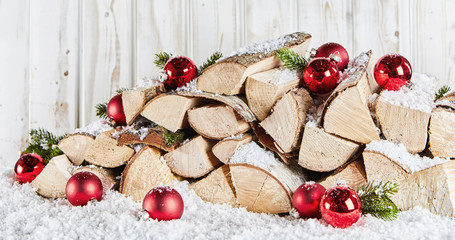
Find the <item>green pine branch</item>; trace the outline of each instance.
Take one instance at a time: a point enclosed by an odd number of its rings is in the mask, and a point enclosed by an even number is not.
[[[451,91],[451,89],[448,85],[444,85],[436,92],[435,97],[436,100],[441,98],[450,91]]]
[[[210,66],[214,64],[221,58],[222,58],[222,53],[221,53],[217,51],[213,53],[201,67],[200,65],[199,72],[201,72],[206,69]]]
[[[302,71],[304,70],[307,64],[307,60],[292,50],[286,48],[282,48],[276,51],[276,53],[277,57],[282,61],[285,67],[291,70],[295,70]]]
[[[30,141],[28,147],[22,153],[35,153],[41,156],[46,164],[50,161],[49,160],[56,156],[63,154],[63,153],[57,146],[60,141],[67,135],[57,136],[46,130],[42,129],[32,129],[30,132]]]
[[[155,54],[155,58],[154,63],[158,68],[163,69],[166,63],[172,56],[173,55],[165,52],[161,52],[157,54]]]
[[[357,192],[359,196],[362,203],[362,214],[370,214],[375,217],[391,221],[396,219],[399,211],[398,207],[396,206],[390,198],[390,196],[398,192],[398,184],[387,181],[386,182],[380,181],[373,181],[363,185]]]
[[[163,136],[165,141],[165,145],[170,146],[177,142],[182,142],[184,138],[184,132],[180,130],[175,131],[177,132],[172,132],[165,128],[161,126],[157,126],[162,129],[163,129],[164,133]]]
[[[108,120],[109,118],[107,114],[107,107],[108,103],[102,103],[97,105],[96,106],[96,116],[97,116],[101,119],[103,119]]]
[[[119,88],[121,89],[117,89],[116,92],[118,94],[124,93],[123,92],[128,90],[128,88]]]

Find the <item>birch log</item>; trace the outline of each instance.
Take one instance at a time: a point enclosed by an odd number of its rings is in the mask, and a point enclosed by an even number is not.
[[[36,188],[36,192],[41,195],[48,198],[65,198],[66,196],[65,191],[67,182],[71,176],[71,171],[70,169],[74,166],[65,155],[60,155],[52,158],[39,175],[31,182],[31,187]]]
[[[356,189],[360,187],[367,182],[366,174],[365,172],[365,168],[361,160],[357,160],[335,171],[332,175],[331,175],[318,182],[322,185],[327,189],[331,188],[339,181],[343,182],[351,188]]]
[[[182,140],[171,136],[176,133],[172,133],[160,126],[156,126],[148,129],[145,137],[142,137],[132,132],[124,132],[119,135],[117,140],[119,145],[145,144],[151,146],[156,147],[167,152],[172,151],[179,146],[182,142]]]
[[[302,55],[304,55],[308,47],[311,36],[305,33],[298,32],[292,34],[286,35],[278,39],[269,41],[270,47],[269,45],[265,46],[261,42],[263,50],[258,50],[258,44],[242,49],[230,56],[219,61],[203,71],[197,82],[197,88],[200,90],[213,93],[231,95],[238,94],[243,92],[243,85],[247,77],[253,74],[275,68],[281,64],[280,60],[275,55],[276,51],[281,47],[289,48]]]
[[[85,154],[90,147],[91,147],[94,142],[94,137],[90,135],[86,134],[71,134],[66,137],[59,142],[58,146],[72,162],[74,165],[78,166],[83,163]]]
[[[439,107],[434,109],[431,115],[429,127],[429,148],[431,152],[434,156],[446,158],[455,158],[455,113],[453,109],[449,108],[441,108]]]
[[[163,85],[159,85],[149,88],[142,88],[124,91],[122,94],[122,100],[123,108],[126,119],[127,125],[131,125],[141,112],[142,112],[144,105],[154,97],[166,91]]]
[[[224,164],[228,164],[230,159],[237,149],[242,145],[250,142],[253,140],[253,136],[250,134],[245,133],[241,137],[237,138],[223,139],[225,140],[220,141],[213,146],[212,151],[215,156]]]
[[[90,172],[96,175],[101,181],[103,187],[103,191],[105,192],[112,189],[115,190],[119,187],[119,180],[116,178],[121,174],[117,174],[117,171],[114,169],[110,169],[92,166],[83,166],[76,169],[72,172],[72,176],[73,175],[79,172]]]

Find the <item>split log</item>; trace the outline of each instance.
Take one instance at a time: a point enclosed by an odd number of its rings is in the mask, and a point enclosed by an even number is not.
[[[454,110],[445,108],[441,108],[437,107],[432,111],[429,127],[429,148],[432,154],[435,156],[446,158],[455,158],[455,114]]]
[[[208,202],[222,204],[228,204],[232,206],[237,206],[235,192],[230,175],[230,171],[229,166],[223,165],[209,174],[208,176],[190,185],[190,188],[194,190],[196,194],[203,200]]]
[[[274,81],[275,75],[280,68],[276,68],[267,71],[254,74],[250,76],[246,79],[245,86],[245,93],[248,103],[249,107],[259,121],[263,121],[267,116],[278,99],[282,97],[285,93],[294,88],[297,88],[299,84],[299,78],[297,77],[292,81],[282,84],[276,84]]]
[[[445,216],[455,217],[455,180],[453,177],[455,173],[455,161],[451,161],[433,166],[413,173],[399,164],[394,160],[378,152],[368,150],[363,153],[368,181],[379,180],[384,180],[398,183],[398,192],[391,197],[392,201],[402,210],[407,210],[419,206],[428,210],[433,213]]]
[[[303,167],[310,170],[320,172],[328,172],[337,169],[351,159],[359,149],[360,145],[351,141],[347,140],[326,132],[314,124],[307,124],[303,134],[301,147],[300,147],[298,164]]]
[[[399,143],[403,143],[410,153],[417,153],[422,151],[425,149],[427,141],[427,135],[428,125],[431,114],[426,112],[392,104],[388,102],[380,95],[377,100],[376,107],[376,117],[385,138],[389,141]]]
[[[154,86],[150,88],[141,88],[137,89],[129,90],[122,92],[122,100],[123,108],[126,119],[127,125],[129,125],[133,123],[138,115],[140,114],[145,104],[153,98],[162,93],[166,91],[163,84],[159,84],[161,85]]]
[[[250,125],[260,144],[266,148],[276,153],[285,164],[289,164],[290,160],[289,159],[294,157],[298,155],[298,153],[294,152],[288,153],[284,153],[269,134],[267,134],[265,130],[261,127],[257,121],[250,123]]]
[[[31,186],[35,188],[37,193],[45,197],[50,198],[65,198],[66,196],[65,191],[67,182],[71,176],[70,169],[74,166],[65,155],[60,155],[52,158],[39,175],[31,182]]]
[[[341,82],[327,100],[323,111],[321,120],[325,131],[351,140],[360,143],[368,143],[374,140],[379,140],[379,136],[372,118],[368,107],[369,97],[371,93],[370,87],[368,81],[366,69],[371,64],[371,50],[370,52],[362,54],[353,61],[357,62],[355,68],[345,70],[349,72],[348,78]]]
[[[145,146],[142,150],[135,154],[123,171],[119,191],[127,196],[131,196],[134,201],[142,201],[147,193],[153,188],[160,185],[173,185],[174,176],[167,165],[160,160],[161,156],[160,150],[156,148]]]
[[[69,135],[63,139],[59,142],[58,146],[73,163],[74,165],[78,166],[82,164],[84,160],[84,156],[88,149],[90,148],[94,141],[94,137],[87,134],[77,133]]]
[[[220,165],[221,163],[213,154],[211,150],[214,145],[215,145],[216,141],[210,140],[205,138],[201,136],[197,136],[173,151],[168,153],[164,155],[164,160],[165,158],[167,164],[173,173],[184,177],[195,178],[201,177],[205,175]]]
[[[335,171],[332,175],[331,175],[318,182],[327,189],[331,188],[338,182],[342,182],[351,188],[356,189],[360,187],[367,182],[366,174],[365,172],[365,168],[361,160],[357,160]]]
[[[213,146],[212,151],[215,156],[224,164],[228,164],[230,159],[236,150],[242,145],[250,142],[253,140],[253,136],[250,134],[244,134],[239,138],[235,138],[225,139],[219,142]]]
[[[176,132],[177,130],[189,127],[188,123],[187,114],[187,110],[188,110],[201,104],[205,100],[201,98],[194,98],[181,96],[174,94],[161,94],[151,100],[145,105],[141,115],[150,120],[160,125],[173,132]]]
[[[307,110],[314,105],[313,100],[307,90],[302,88],[285,94],[275,105],[271,114],[266,118],[260,124],[265,130],[274,140],[283,153],[289,153],[296,150],[300,144],[303,129],[306,117]]]
[[[256,121],[255,115],[253,113],[246,103],[244,99],[238,96],[234,95],[229,96],[210,93],[199,91],[195,92],[185,91],[178,91],[177,94],[182,96],[195,97],[203,98],[217,101],[225,104],[231,107],[232,108],[241,116],[248,122],[251,122]]]
[[[188,119],[189,123],[193,129],[201,135],[207,138],[220,140],[228,137],[237,135],[245,132],[249,130],[250,128],[249,124],[241,117],[230,107],[224,104],[218,103],[212,103],[205,106],[195,108],[188,110]]]
[[[120,134],[117,140],[119,145],[145,144],[156,147],[167,152],[172,151],[176,148],[181,144],[183,140],[183,132],[173,133],[166,129],[160,126],[156,126],[152,128],[148,128],[147,132],[144,137],[134,133],[126,131]],[[176,137],[176,134],[182,136],[182,137]]]
[[[117,189],[119,185],[119,180],[116,178],[119,176],[114,169],[109,169],[93,166],[82,166],[73,171],[72,174],[73,175],[79,172],[90,172],[96,175],[101,181],[103,187],[103,191],[107,191],[113,189],[113,190]]]
[[[110,131],[104,132],[98,135],[95,140],[91,146],[86,152],[84,157],[85,161],[98,166],[109,168],[113,168],[118,167],[126,163],[132,157],[134,153],[134,149],[127,146],[118,146],[116,139],[112,137],[112,133],[116,130],[112,130]]]
[[[308,33],[296,32],[279,38],[275,40],[270,40],[265,43],[263,42],[242,49],[230,56],[219,61],[203,71],[197,82],[197,89],[208,92],[220,94],[233,95],[243,92],[243,84],[248,76],[256,73],[265,71],[279,66],[281,62],[276,56],[276,50],[282,47],[291,49],[300,54],[305,55],[311,37]]]

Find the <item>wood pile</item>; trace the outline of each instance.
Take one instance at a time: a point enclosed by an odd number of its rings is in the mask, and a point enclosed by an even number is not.
[[[305,181],[314,180],[328,188],[341,179],[354,189],[371,180],[387,180],[399,183],[399,193],[394,200],[403,211],[418,205],[439,214],[455,217],[455,164],[449,161],[418,171],[411,171],[396,163],[393,154],[388,156],[369,146],[374,143],[384,142],[404,147],[407,154],[418,154],[428,150],[436,157],[455,158],[455,105],[450,105],[455,99],[446,99],[429,112],[395,104],[387,100],[386,91],[374,92],[370,87],[373,58],[371,51],[361,54],[342,74],[343,80],[334,91],[316,106],[313,99],[317,97],[303,88],[299,88],[299,76],[280,85],[273,81],[274,74],[283,70],[274,51],[251,53],[239,50],[236,54],[219,61],[203,71],[197,82],[197,88],[190,91],[167,91],[160,85],[148,88],[129,90],[122,95],[128,125],[103,132],[95,136],[78,132],[68,136],[60,142],[59,147],[65,154],[52,159],[32,184],[40,195],[53,198],[65,197],[65,182],[77,171],[90,171],[99,176],[105,189],[115,189],[137,201],[141,201],[149,190],[159,185],[172,185],[175,180],[187,180],[196,194],[206,201],[242,207],[255,212],[285,213],[290,211],[293,191]],[[304,33],[298,33],[283,45],[305,56],[311,36]],[[254,147],[268,156],[263,159],[253,159],[256,155],[245,152],[245,147]],[[148,123],[149,127],[134,128],[139,121]],[[174,136],[179,132],[185,135],[182,139]],[[244,158],[237,157],[243,150]]]

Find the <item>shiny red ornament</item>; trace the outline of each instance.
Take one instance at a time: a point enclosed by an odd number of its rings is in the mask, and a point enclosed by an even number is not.
[[[100,201],[102,197],[103,191],[103,187],[100,179],[94,174],[90,172],[79,172],[75,174],[68,180],[65,191],[68,201],[74,206],[83,206],[87,204],[90,200],[94,199]]]
[[[336,63],[337,62],[333,60],[328,58],[315,58],[309,62],[306,67],[303,74],[303,81],[310,91],[314,93],[326,93],[330,92],[335,89],[338,83],[340,76]]]
[[[184,203],[182,198],[180,194],[174,189],[170,187],[166,186],[160,186],[154,188],[148,192],[144,199],[143,204],[143,209],[147,211],[150,218],[155,219],[159,221],[165,220],[165,221],[169,220],[180,219],[183,213],[184,209]]]
[[[395,91],[400,89],[402,86],[407,85],[410,81],[412,74],[412,69],[411,65],[408,60],[404,57],[400,55],[396,54],[388,54],[379,59],[375,65],[374,70],[374,75],[375,79],[379,86],[387,90]]]
[[[331,54],[336,55],[339,59],[338,63],[337,61],[337,66],[339,71],[343,71],[348,65],[349,61],[349,55],[345,48],[341,45],[337,43],[331,42],[322,45],[317,49],[314,57],[316,58],[321,57],[329,58]]]
[[[312,183],[305,183],[298,187],[295,191],[293,195],[292,203],[294,208],[299,212],[300,217],[305,218],[321,218],[320,208],[319,207],[322,195],[324,194],[326,190],[323,186],[318,183]]]
[[[44,162],[41,156],[37,154],[23,154],[16,163],[14,168],[15,174],[15,176],[17,180],[20,184],[33,182],[32,181],[37,177],[35,176],[39,175],[45,166]]]
[[[320,208],[321,214],[324,220],[329,224],[334,227],[339,228],[346,228],[350,226],[358,221],[361,215],[361,203],[360,199],[357,194],[354,190],[346,186],[342,185],[338,185],[326,191],[326,192],[322,197],[320,204]]]
[[[122,96],[122,94],[117,94],[110,100],[107,106],[107,110],[106,111],[109,118],[114,121],[116,125],[121,126],[126,125],[126,119],[123,107]]]
[[[177,88],[185,85],[195,78],[197,77],[197,68],[193,61],[186,57],[182,56],[178,56],[170,59],[164,66],[164,71],[167,77],[167,81],[164,81],[164,85],[169,89],[173,90]]]

